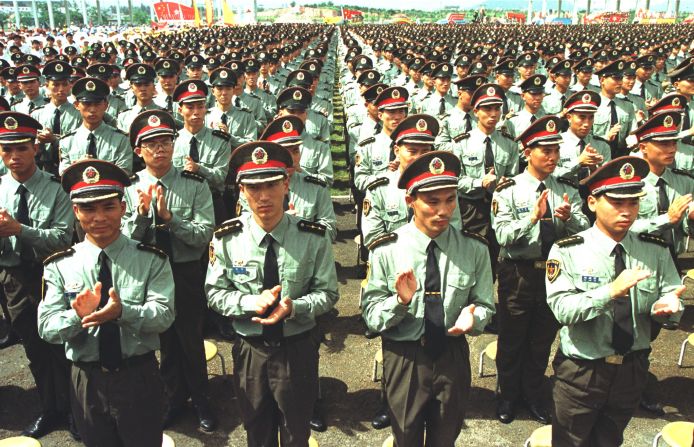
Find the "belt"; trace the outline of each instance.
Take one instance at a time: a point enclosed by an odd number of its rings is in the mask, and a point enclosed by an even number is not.
[[[272,341],[266,339],[262,336],[246,336],[238,334],[240,338],[254,345],[262,345],[266,347],[270,347],[275,348],[283,346],[309,337],[313,329],[311,329],[304,332]]]
[[[527,265],[531,266],[535,269],[546,270],[546,260],[516,260],[504,258],[501,258],[500,261],[505,262],[516,264]]]
[[[105,373],[113,373],[137,366],[139,366],[156,359],[155,358],[154,352],[149,352],[144,354],[122,359],[120,366],[113,370],[109,370],[101,365],[101,362],[97,361],[77,361],[73,362],[74,365],[82,369],[99,369]]]
[[[601,363],[615,365],[621,365],[643,356],[648,356],[650,352],[650,349],[643,349],[641,350],[633,351],[623,355],[616,354],[607,356],[602,358],[594,359],[578,359],[566,356],[562,353],[560,351],[558,352],[562,357],[570,359],[576,362],[582,362]]]

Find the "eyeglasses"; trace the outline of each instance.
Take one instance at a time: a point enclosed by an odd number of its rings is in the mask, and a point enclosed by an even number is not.
[[[141,148],[146,150],[150,152],[153,152],[159,149],[166,150],[170,150],[173,146],[173,142],[171,141],[165,141],[167,142],[147,143],[143,143],[141,144]]]

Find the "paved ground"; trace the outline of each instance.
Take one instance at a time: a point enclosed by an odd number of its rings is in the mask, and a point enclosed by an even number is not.
[[[379,346],[379,340],[367,340],[362,336],[363,327],[359,319],[358,301],[361,270],[356,265],[354,218],[349,206],[337,204],[339,234],[335,249],[340,286],[340,300],[337,305],[338,315],[322,321],[327,333],[327,343],[321,349],[321,384],[324,396],[323,409],[330,427],[327,432],[314,434],[321,446],[380,447],[389,430],[378,431],[371,428],[369,420],[377,409],[379,385],[371,381],[373,357]],[[686,312],[680,328],[676,331],[663,331],[654,346],[652,371],[659,377],[663,403],[667,403],[668,415],[659,419],[638,410],[627,430],[625,446],[648,446],[659,429],[669,421],[694,419],[694,347],[689,350],[688,368],[677,368],[676,363],[680,344],[693,329],[694,313],[690,307]],[[540,426],[521,411],[517,421],[509,425],[498,424],[494,415],[495,403],[494,399],[495,377],[478,378],[475,373],[479,359],[479,353],[495,336],[487,334],[470,339],[473,383],[467,426],[460,435],[458,445],[491,446],[520,446],[533,430]],[[38,399],[21,346],[14,346],[0,352],[0,439],[18,434],[38,413]],[[245,437],[236,408],[230,381],[221,376],[220,362],[216,359],[209,363],[211,392],[214,407],[220,419],[220,428],[213,436],[197,433],[192,411],[167,432],[175,441],[177,446],[245,446]],[[42,440],[44,446],[68,447],[80,445],[70,440],[66,430],[53,433]],[[220,351],[226,360],[227,374],[231,369],[230,344],[219,341]],[[485,369],[491,375],[494,370],[494,363],[487,361]]]

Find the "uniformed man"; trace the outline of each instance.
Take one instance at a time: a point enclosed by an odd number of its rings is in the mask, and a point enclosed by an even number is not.
[[[646,102],[650,102],[654,99],[658,99],[663,95],[662,87],[655,82],[651,78],[654,72],[655,64],[655,57],[651,54],[646,54],[635,59],[636,68],[635,72],[636,78],[636,82],[630,92],[640,97]]]
[[[284,213],[282,202],[288,191],[287,169],[293,165],[288,152],[276,143],[259,141],[245,144],[235,150],[231,158],[231,168],[251,209],[251,213],[225,223],[217,229],[210,247],[210,262],[206,283],[209,307],[233,320],[234,328],[239,336],[234,342],[234,386],[249,445],[277,445],[279,436],[282,445],[307,445],[310,434],[309,422],[318,391],[318,349],[321,337],[315,318],[331,310],[338,298],[337,281],[331,245],[324,226]]]
[[[61,137],[77,128],[82,120],[80,114],[68,100],[72,85],[69,80],[72,68],[67,62],[55,61],[46,65],[42,71],[47,80],[47,87],[50,98],[50,102],[43,106],[36,107],[31,114],[43,127],[42,131],[38,133],[38,141],[44,143],[39,158],[39,164],[41,168],[53,174],[58,174],[59,155],[58,142]]]
[[[518,85],[523,102],[523,108],[516,112],[511,112],[506,116],[504,125],[511,136],[518,136],[526,130],[528,126],[538,119],[546,115],[546,113],[542,105],[543,100],[545,96],[545,84],[547,80],[546,76],[539,74],[534,74],[526,79]]]
[[[74,84],[72,92],[75,99],[74,106],[81,115],[81,125],[73,131],[63,135],[59,142],[60,158],[59,171],[61,175],[72,163],[87,158],[91,158],[105,160],[115,164],[130,174],[133,170],[133,153],[125,133],[106,124],[103,119],[108,105],[107,100],[109,93],[109,87],[105,82],[96,78],[82,78]]]
[[[0,78],[4,86],[5,90],[3,95],[10,105],[11,107],[19,103],[24,97],[24,93],[21,89],[16,74],[17,67],[8,67],[1,70],[0,73]]]
[[[113,125],[111,121],[116,119],[120,113],[128,109],[124,98],[115,92],[111,86],[114,70],[114,66],[109,64],[100,63],[89,66],[85,71],[87,76],[99,78],[109,86],[109,94],[107,98],[108,104],[107,112],[108,120]],[[120,68],[116,67],[119,72]]]
[[[230,215],[223,198],[231,148],[229,135],[223,131],[211,129],[205,125],[205,118],[207,111],[206,103],[208,92],[208,86],[201,80],[188,80],[182,82],[176,87],[173,98],[178,104],[178,112],[183,119],[183,127],[179,132],[174,144],[173,163],[175,167],[197,174],[206,180],[212,193],[215,216],[215,222],[222,222]]]
[[[265,112],[266,119],[269,121],[277,114],[277,107],[276,98],[266,91],[258,87],[258,80],[260,65],[256,59],[252,58],[244,61],[245,86],[244,91],[248,94],[256,97],[260,100]]]
[[[211,194],[203,176],[173,167],[174,139],[176,123],[171,115],[164,111],[145,111],[134,120],[130,132],[130,143],[137,154],[143,158],[146,168],[136,174],[132,185],[126,191],[125,199],[126,205],[124,233],[134,239],[154,245],[167,254],[174,277],[176,317],[171,327],[161,334],[161,372],[168,398],[168,408],[164,425],[169,426],[179,414],[190,396],[197,414],[200,430],[208,434],[216,430],[216,420],[209,406],[207,388],[207,374],[202,331],[206,306],[203,289],[204,277],[200,262],[212,235],[214,214]]]
[[[404,87],[390,87],[382,90],[375,100],[375,105],[378,110],[378,117],[382,124],[380,133],[359,142],[355,156],[355,164],[354,183],[356,188],[361,191],[365,191],[368,185],[383,175],[388,170],[392,171],[396,170],[395,154],[392,149],[392,140],[390,136],[395,129],[407,115],[409,94]]]
[[[451,77],[453,73],[453,68],[451,64],[443,62],[437,65],[432,71],[431,76],[434,80],[434,92],[428,97],[420,102],[418,106],[418,113],[434,116],[442,122],[456,105],[457,101],[450,95]]]
[[[553,175],[560,153],[560,119],[554,116],[546,116],[533,122],[517,139],[523,148],[528,164],[524,172],[498,185],[492,198],[492,225],[500,247],[499,277],[498,338],[497,363],[499,399],[497,405],[497,417],[503,424],[515,420],[516,408],[520,402],[524,403],[533,418],[544,424],[549,423],[550,415],[542,391],[551,347],[558,329],[556,320],[547,305],[543,277],[548,253],[555,240],[575,233],[588,227],[588,221],[581,211],[582,202],[575,181]]]
[[[367,138],[374,137],[381,132],[382,124],[379,118],[378,109],[375,102],[379,94],[388,86],[382,83],[376,83],[364,90],[361,95],[363,102],[362,107],[366,110],[361,122],[356,126],[349,129],[350,151],[350,159],[353,164],[356,153],[356,149],[358,142],[366,140]]]
[[[611,161],[611,152],[607,141],[599,136],[593,135],[592,131],[595,115],[601,102],[601,98],[599,94],[589,90],[573,93],[563,104],[564,117],[568,123],[568,129],[562,133],[562,141],[560,145],[560,156],[555,171],[555,175],[578,181],[583,179],[605,162]]]
[[[593,130],[594,134],[602,137],[608,140],[613,159],[627,152],[626,136],[636,128],[636,122],[631,103],[615,96],[620,93],[625,62],[619,59],[596,72],[600,80],[601,92],[601,103],[595,115]]]
[[[129,132],[130,126],[135,117],[144,111],[149,110],[157,110],[161,108],[153,101],[156,92],[154,84],[156,73],[153,67],[147,64],[136,63],[130,65],[126,70],[126,78],[130,83],[131,89],[135,98],[135,104],[130,108],[120,113],[117,118],[117,127],[125,133]]]
[[[485,82],[486,77],[479,75],[471,75],[455,82],[458,100],[455,106],[443,120],[441,124],[441,130],[436,138],[435,147],[438,150],[450,150],[453,144],[453,139],[465,133],[469,133],[476,124],[476,118],[473,113],[473,109],[471,101],[473,92]]]
[[[73,218],[70,212],[68,198],[61,189],[57,179],[36,167],[35,158],[39,148],[34,142],[42,125],[28,115],[12,112],[0,112],[0,155],[8,171],[0,179],[0,285],[8,306],[12,327],[21,339],[38,392],[41,411],[41,415],[23,431],[23,435],[39,438],[56,429],[58,425],[66,422],[70,415],[68,384],[69,376],[69,364],[64,358],[62,346],[49,344],[42,340],[37,331],[36,314],[41,295],[40,283],[43,270],[42,261],[53,252],[68,247],[71,241]],[[78,433],[71,425],[71,432]]]
[[[682,143],[678,149],[675,162],[677,168],[685,170],[694,174],[694,141],[692,136],[694,120],[694,59],[679,69],[673,71],[668,74],[675,90],[679,94],[685,96],[686,100],[682,105],[683,107],[682,132],[689,132],[689,135],[684,136]]]
[[[329,144],[330,140],[330,124],[327,112],[319,106],[314,94],[317,79],[307,70],[296,70],[288,75],[286,83],[287,87],[292,87],[296,86],[304,88],[311,93],[311,100],[308,104],[307,115],[305,122],[305,132],[309,134],[315,139]]]
[[[516,62],[512,59],[506,59],[495,66],[493,70],[495,74],[494,82],[503,90],[503,102],[501,110],[502,115],[502,119],[511,112],[517,111],[523,108],[523,102],[519,92],[510,90],[515,82]]]
[[[159,346],[159,334],[169,327],[174,318],[173,277],[165,254],[155,248],[139,244],[121,233],[121,220],[126,207],[122,200],[125,187],[130,184],[127,173],[111,163],[100,160],[83,160],[69,167],[62,176],[62,185],[73,203],[73,210],[86,235],[85,240],[46,259],[44,275],[44,297],[39,307],[38,319],[40,335],[50,343],[65,343],[65,354],[72,363],[70,394],[73,414],[84,442],[88,447],[111,445],[159,445],[162,439],[163,389],[155,354]]]
[[[180,71],[180,66],[175,60],[164,58],[157,61],[154,67],[157,75],[157,83],[156,87],[157,93],[153,100],[161,109],[166,111],[173,116],[178,113],[178,105],[174,104],[173,97],[174,91],[178,83],[178,79]]]
[[[599,93],[601,88],[595,86],[591,82],[593,75],[595,63],[594,59],[589,57],[585,57],[574,64],[572,68],[574,73],[574,82],[570,88],[571,91],[575,91],[592,90]]]
[[[433,446],[452,447],[461,430],[468,402],[470,379],[469,348],[464,334],[479,335],[494,311],[492,293],[492,276],[487,248],[479,237],[452,227],[448,224],[457,205],[456,189],[461,166],[456,156],[446,151],[427,152],[411,163],[401,176],[398,185],[406,191],[406,204],[413,209],[413,220],[374,243],[370,257],[370,274],[362,298],[362,315],[369,329],[381,333],[385,386],[395,446]]]
[[[637,123],[639,123],[645,120],[645,112],[647,108],[646,102],[644,98],[631,92],[637,80],[636,74],[637,68],[636,62],[632,61],[625,63],[624,74],[620,93],[616,96],[621,99],[624,99],[631,104]],[[653,103],[650,100],[649,103]]]
[[[212,86],[212,90],[215,100],[215,105],[209,109],[205,118],[205,125],[212,129],[217,129],[230,135],[230,145],[235,148],[244,143],[257,140],[257,127],[252,113],[248,109],[235,107],[232,102],[233,90],[237,82],[235,72],[228,68],[223,67],[213,71],[210,75],[210,82]]]
[[[569,88],[571,84],[572,66],[570,60],[561,60],[549,69],[549,76],[554,86],[548,92],[544,98],[542,103],[542,107],[547,114],[556,115],[562,112],[563,105],[571,94]]]
[[[19,102],[13,105],[13,110],[25,114],[31,114],[35,108],[45,105],[48,101],[41,93],[41,85],[39,79],[41,75],[39,69],[31,65],[18,66],[15,71],[20,88],[24,94],[24,98]]]
[[[546,271],[547,298],[549,306],[560,324],[560,346],[553,363],[555,375],[553,394],[555,408],[552,420],[552,443],[563,446],[620,446],[623,441],[623,432],[639,402],[646,381],[649,362],[651,321],[679,321],[683,307],[679,298],[684,289],[665,243],[661,238],[645,233],[640,234],[629,230],[637,217],[644,178],[648,173],[648,162],[636,157],[620,157],[605,164],[582,182],[589,190],[588,205],[596,215],[595,226],[574,236],[557,241],[550,251]]]
[[[520,94],[522,91],[520,85],[532,76],[536,74],[539,57],[538,53],[532,51],[521,54],[516,60],[516,69],[518,74],[518,78],[515,83],[510,89],[510,90]]]

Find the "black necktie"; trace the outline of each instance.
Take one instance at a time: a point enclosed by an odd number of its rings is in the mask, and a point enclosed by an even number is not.
[[[60,110],[56,108],[54,114],[51,131],[55,135],[60,135],[61,133],[60,114]]]
[[[438,114],[440,115],[444,115],[446,112],[446,105],[445,98],[441,97],[440,102],[440,104]]]
[[[173,110],[173,101],[171,96],[169,95],[167,95],[166,100],[166,110],[171,113]]]
[[[485,172],[489,173],[490,169],[494,167],[494,154],[492,148],[491,138],[489,136],[484,139],[485,147],[485,156],[484,160]]]
[[[274,238],[268,233],[264,238],[266,249],[263,272],[263,281],[262,290],[269,290],[280,284],[279,272],[277,256],[273,246]],[[263,325],[263,336],[266,340],[277,341],[283,337],[283,326],[281,321],[273,325]],[[277,306],[279,298],[266,311],[261,317],[265,318],[270,315]]]
[[[547,201],[547,208],[540,221],[540,229],[541,253],[542,259],[546,260],[550,250],[556,238],[553,222],[553,215],[548,199]],[[542,181],[537,190],[540,194],[546,189],[546,186]]]
[[[502,111],[502,115],[503,113],[502,119],[509,113],[508,100],[505,96],[503,100]]]
[[[226,113],[222,113],[221,120],[222,124],[227,125],[228,121],[228,115],[227,117]]]
[[[441,278],[435,253],[436,243],[432,240],[427,248],[427,258],[425,278],[424,296],[425,302],[425,315],[424,350],[429,355],[432,360],[436,360],[445,349],[446,337],[444,318],[443,298],[441,292]]]
[[[35,107],[35,105],[33,101],[29,101],[29,110],[28,108],[29,113],[33,112],[33,111]]]
[[[382,131],[382,122],[379,121],[375,126],[374,129],[374,136],[378,134]]]
[[[190,141],[189,154],[190,157],[194,162],[198,163],[199,161],[199,154],[197,140],[195,137],[192,137]]]
[[[239,108],[241,107],[240,98],[237,96],[234,103],[235,107]]]
[[[471,117],[469,113],[468,112],[465,116],[464,120],[465,122],[465,126],[464,130],[466,133],[471,131],[472,127],[471,121]]]
[[[284,211],[288,211],[289,209],[289,197],[287,193],[284,197],[283,202],[283,207]]]
[[[629,351],[633,343],[632,305],[630,296],[615,299],[614,312],[614,319],[612,337],[612,346],[618,354],[623,355]],[[615,258],[615,279],[626,267],[621,244],[617,244],[613,251]]]
[[[530,123],[532,123],[537,119],[535,115],[531,115],[530,119]]]
[[[166,225],[158,223],[159,219],[156,201],[156,196],[153,196],[151,202],[153,209],[153,221],[155,228],[155,246],[166,253],[171,261],[173,260],[173,256],[171,240],[171,235]],[[162,193],[166,193],[165,187],[161,181],[157,181],[157,186],[162,188]]]
[[[682,131],[689,130],[691,126],[689,115],[689,105],[685,103],[684,108],[684,112],[682,120]]]
[[[97,158],[97,151],[95,138],[94,134],[90,131],[88,138],[88,147],[87,152],[89,156],[93,158]]]
[[[31,222],[29,216],[27,196],[28,189],[22,184],[20,184],[17,189],[17,193],[19,196],[19,201],[15,218],[19,223],[27,226],[31,226]]]
[[[658,213],[661,215],[667,213],[670,205],[670,202],[667,194],[666,183],[662,177],[655,183],[658,188]],[[676,260],[677,256],[674,245],[674,237],[672,229],[664,229],[661,235],[662,237],[668,244],[673,260]]]
[[[616,107],[616,103],[612,100],[609,102],[610,112],[610,126],[615,126],[618,122],[618,116]]]
[[[563,109],[565,101],[566,101],[566,97],[567,96],[563,95],[561,97],[561,108]]]
[[[101,365],[105,368],[112,371],[118,368],[121,364],[122,358],[119,327],[115,322],[110,321],[100,325],[98,334],[99,348],[99,357]],[[113,286],[113,282],[111,272],[108,263],[108,256],[102,251],[99,256],[100,268],[98,275],[98,280],[102,285],[99,309],[103,308],[108,302],[109,298],[109,291]]]
[[[640,94],[641,98],[645,99],[645,83],[642,83],[641,86],[640,90]]]
[[[590,173],[590,169],[586,167],[583,167],[579,169],[578,173],[578,177],[579,181],[587,177]],[[584,139],[579,139],[578,148],[579,146],[579,155],[583,153],[586,147],[586,143]]]

